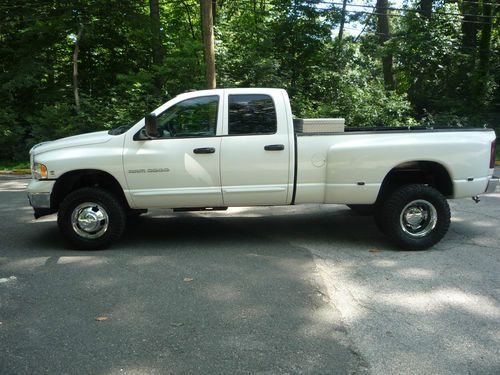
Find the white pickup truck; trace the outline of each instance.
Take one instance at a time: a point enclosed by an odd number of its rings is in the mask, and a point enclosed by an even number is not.
[[[82,249],[100,249],[119,239],[124,230],[127,217],[145,212],[149,208],[171,208],[183,210],[220,209],[237,206],[292,205],[311,203],[332,204],[346,204],[356,211],[371,212],[379,229],[399,246],[406,249],[426,249],[438,242],[446,233],[450,224],[450,212],[447,199],[469,197],[494,191],[499,179],[493,176],[495,153],[495,132],[489,129],[424,129],[420,128],[348,129],[327,133],[304,133],[293,116],[286,91],[279,89],[217,89],[185,93],[173,98],[133,126],[71,137],[35,145],[30,152],[33,177],[28,187],[28,197],[37,217],[58,212],[58,225],[63,235],[75,246]]]

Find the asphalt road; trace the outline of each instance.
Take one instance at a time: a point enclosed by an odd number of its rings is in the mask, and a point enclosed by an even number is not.
[[[228,374],[247,373],[270,374],[500,374],[500,192],[484,198],[478,205],[469,200],[451,201],[453,221],[446,239],[428,252],[401,252],[389,245],[369,217],[358,216],[343,206],[318,206],[232,209],[224,213],[174,213],[156,210],[128,225],[125,237],[111,249],[94,253],[69,250],[58,234],[54,215],[34,221],[24,191],[26,180],[0,175],[0,374]]]
[[[57,230],[54,216],[35,221],[27,204],[24,188],[26,181],[5,179],[0,182],[0,282],[0,374],[213,374],[346,373],[359,371],[360,357],[352,350],[339,312],[332,308],[324,292],[326,288],[317,270],[311,253],[282,240],[274,240],[255,232],[246,217],[211,218],[189,213],[174,215],[159,210],[129,225],[124,239],[109,251],[83,252],[67,250]],[[95,321],[100,316],[108,320]]]

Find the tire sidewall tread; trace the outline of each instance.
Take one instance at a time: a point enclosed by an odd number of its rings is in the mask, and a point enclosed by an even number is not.
[[[450,209],[446,198],[436,189],[430,186],[421,184],[411,184],[402,186],[393,192],[381,206],[380,215],[378,218],[378,224],[381,229],[390,239],[393,242],[400,247],[407,250],[424,250],[430,248],[441,240],[447,232],[450,224]],[[435,228],[427,235],[423,237],[413,237],[403,231],[400,224],[400,215],[403,208],[410,202],[419,199],[423,199],[428,201],[435,207],[437,215],[437,222]]]
[[[82,250],[97,250],[106,248],[113,242],[119,239],[123,234],[126,222],[126,214],[122,204],[114,195],[104,189],[91,187],[86,187],[74,191],[67,195],[60,205],[58,212],[57,220],[59,228],[65,238],[73,245]],[[101,237],[94,239],[90,239],[84,238],[75,233],[71,223],[71,216],[73,211],[77,206],[85,201],[89,201],[103,206],[107,213],[109,218],[109,225],[107,230]]]

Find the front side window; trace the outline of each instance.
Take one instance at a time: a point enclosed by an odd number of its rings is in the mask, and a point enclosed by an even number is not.
[[[228,131],[229,135],[270,134],[276,133],[277,127],[276,112],[274,103],[271,97],[267,95],[257,94],[242,94],[240,95],[229,95],[229,120]]]
[[[161,138],[190,137],[207,137],[216,135],[219,96],[215,95],[188,99],[174,105],[161,114],[157,118],[157,127]]]

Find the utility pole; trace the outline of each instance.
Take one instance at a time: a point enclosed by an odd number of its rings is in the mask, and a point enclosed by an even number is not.
[[[212,89],[216,87],[215,60],[214,40],[213,19],[213,15],[212,0],[200,0],[201,7],[202,29],[205,64],[205,71],[206,85],[208,89]]]

